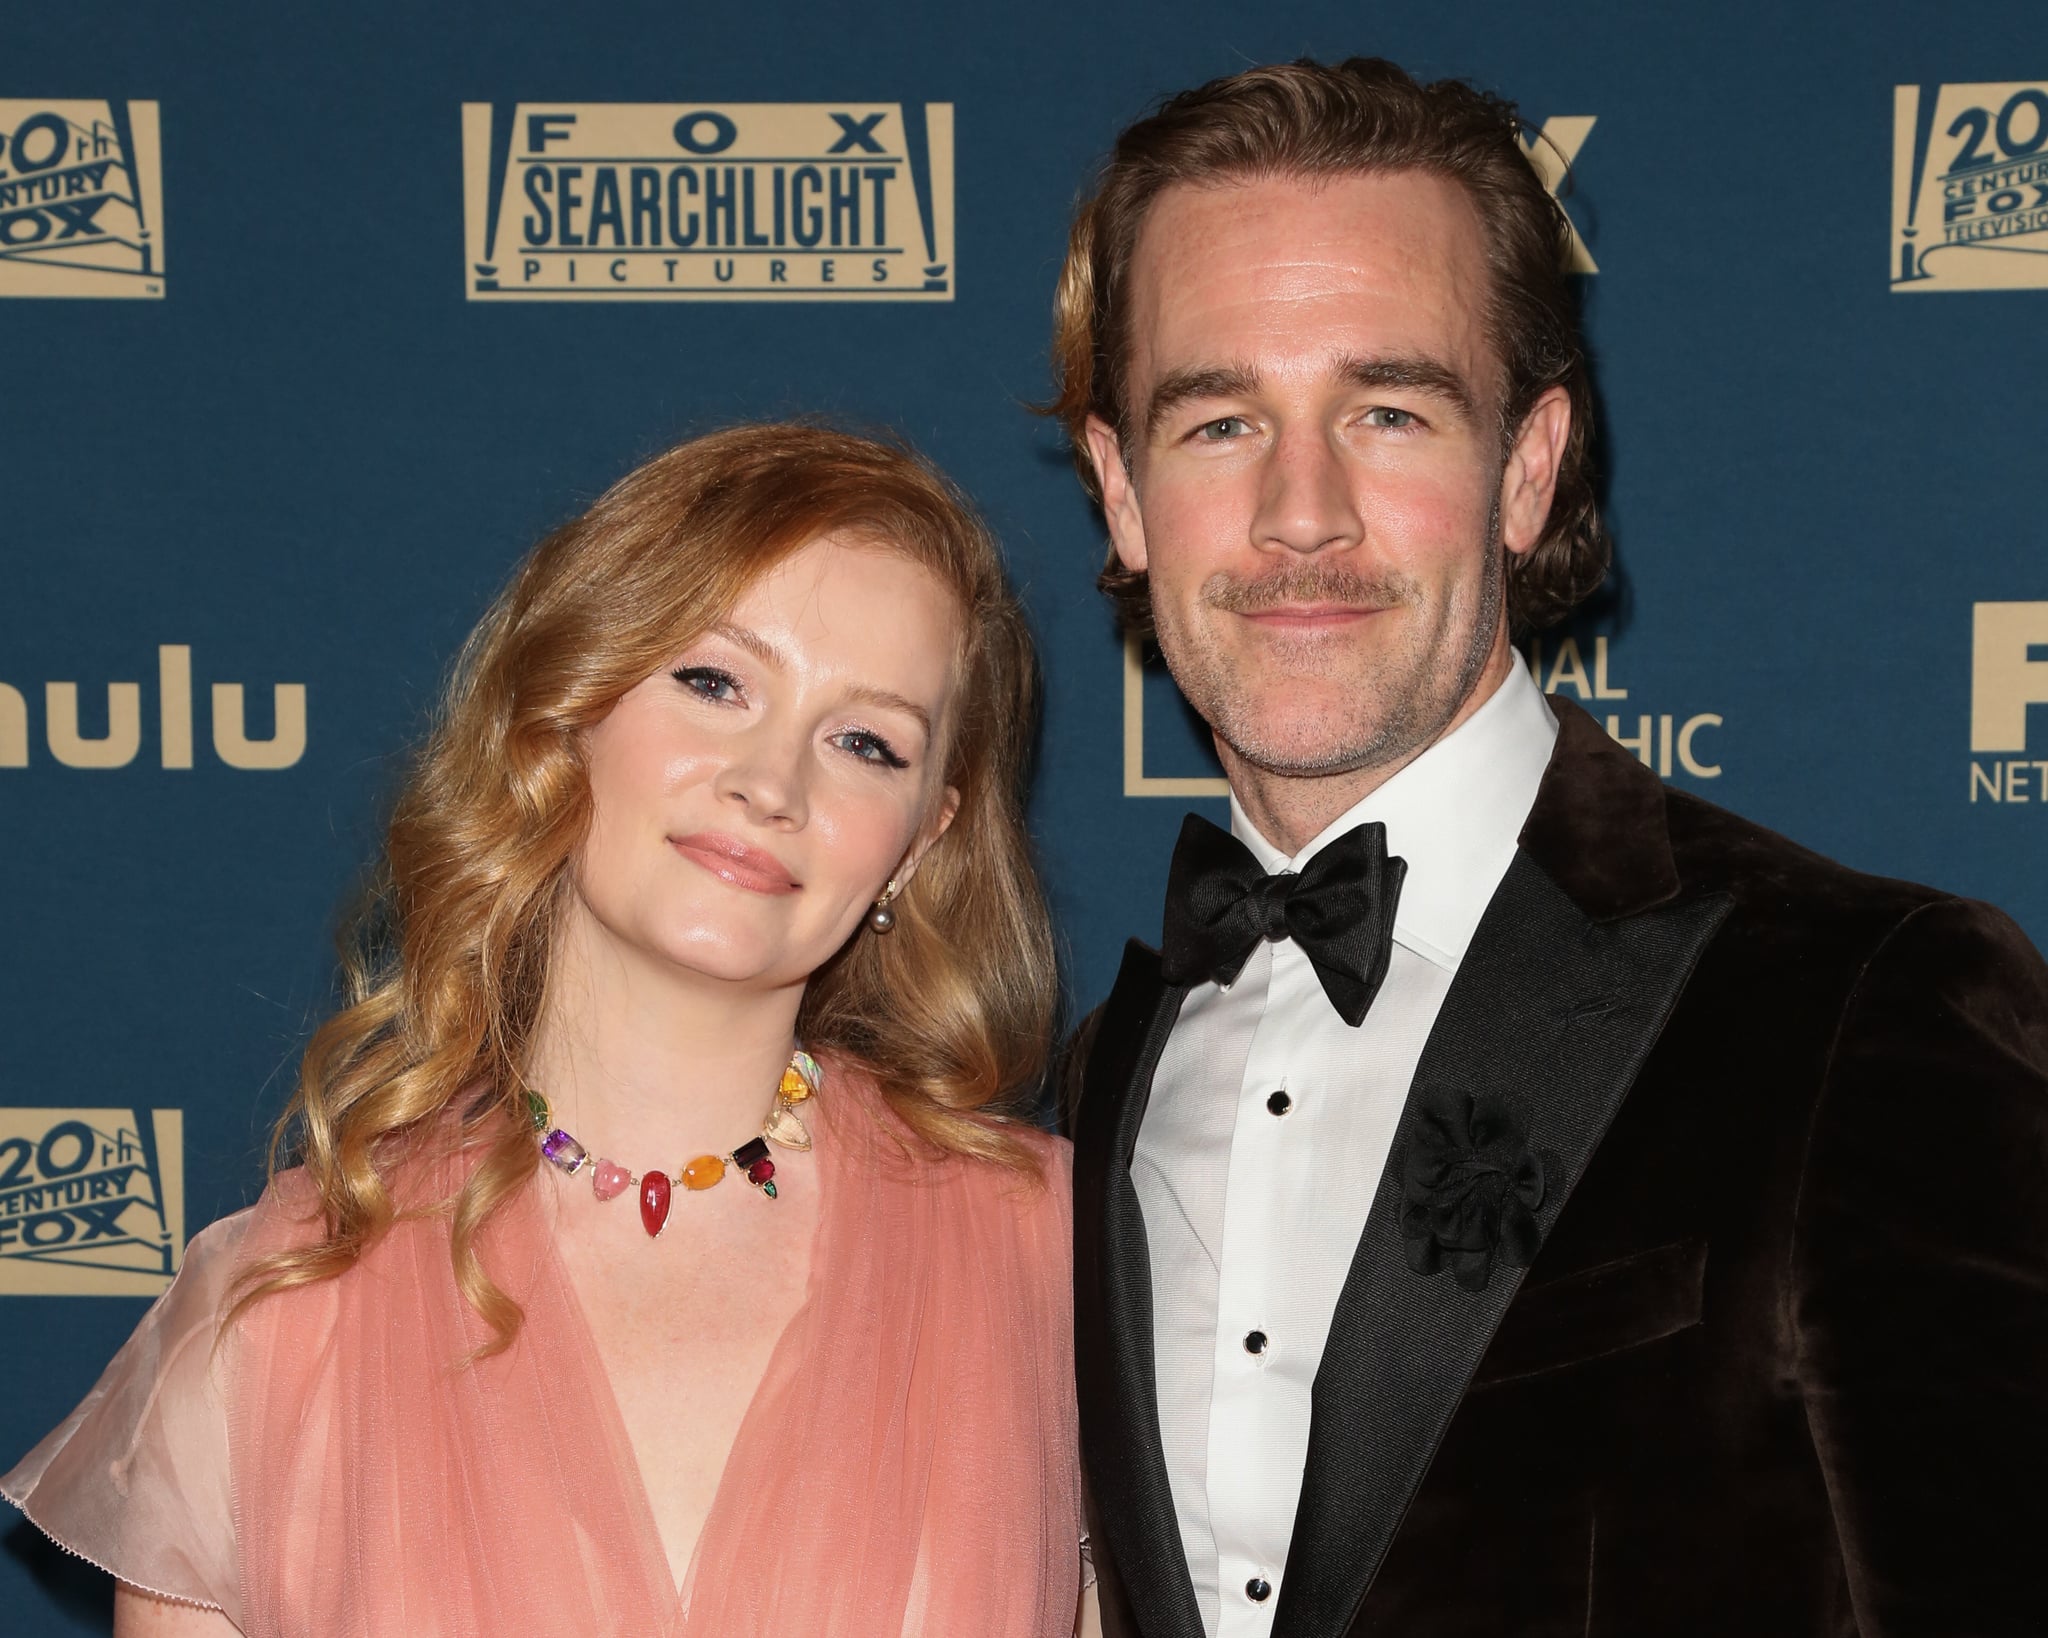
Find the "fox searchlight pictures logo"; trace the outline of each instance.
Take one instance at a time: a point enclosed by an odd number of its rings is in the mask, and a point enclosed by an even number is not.
[[[1894,291],[1969,291],[2048,287],[2048,81],[1895,87],[1891,284]]]
[[[157,103],[144,101],[34,100],[0,98],[0,296],[161,299],[165,293],[160,141]]]
[[[796,104],[473,103],[462,106],[468,295],[470,300],[953,300],[953,107],[950,103]]]

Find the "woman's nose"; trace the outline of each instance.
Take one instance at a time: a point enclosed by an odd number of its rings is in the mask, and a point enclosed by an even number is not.
[[[719,798],[741,806],[752,823],[799,829],[807,820],[806,761],[803,746],[764,728],[740,737],[713,786]]]

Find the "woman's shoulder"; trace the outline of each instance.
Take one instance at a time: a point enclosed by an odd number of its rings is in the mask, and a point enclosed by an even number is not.
[[[56,1541],[131,1585],[162,1597],[235,1611],[238,1592],[229,1469],[227,1354],[219,1345],[266,1208],[260,1203],[220,1218],[190,1239],[175,1276],[77,1408],[0,1483],[0,1490]]]

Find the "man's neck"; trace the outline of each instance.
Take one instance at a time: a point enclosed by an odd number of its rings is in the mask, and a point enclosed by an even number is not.
[[[1230,788],[1244,814],[1267,842],[1291,859],[1332,824],[1468,720],[1496,694],[1513,669],[1513,651],[1503,638],[1479,677],[1453,715],[1436,732],[1384,760],[1364,766],[1308,776],[1279,772],[1247,762],[1218,738],[1215,744]]]

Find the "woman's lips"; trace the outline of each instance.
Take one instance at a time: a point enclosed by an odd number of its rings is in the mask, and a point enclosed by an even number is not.
[[[735,887],[764,894],[788,894],[797,891],[799,884],[772,854],[723,833],[694,833],[686,836],[669,838],[670,845],[686,857]]]

